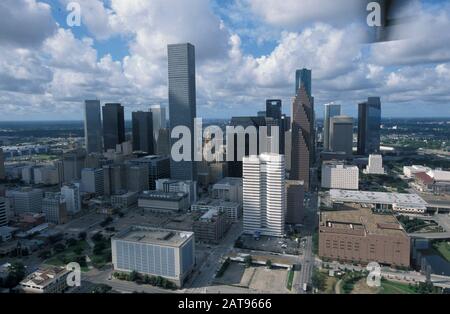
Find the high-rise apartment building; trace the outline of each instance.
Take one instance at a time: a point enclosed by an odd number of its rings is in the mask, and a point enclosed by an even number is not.
[[[248,234],[257,234],[280,237],[284,235],[286,204],[285,175],[285,160],[283,155],[265,153],[258,156],[252,155],[243,159],[243,210],[244,232]]]
[[[140,111],[138,112],[133,112],[132,117],[133,151],[140,151],[148,153],[150,155],[154,155],[153,124],[153,116],[152,112],[144,112]]]
[[[85,141],[86,149],[88,153],[98,153],[102,152],[102,129],[100,101],[98,100],[86,100],[84,108],[85,110],[84,123]]]
[[[191,150],[189,153],[191,160],[185,161],[176,161],[171,158],[171,175],[173,179],[184,180],[190,180],[197,181],[197,175],[196,164],[194,161],[194,120],[196,117],[196,88],[195,65],[195,48],[191,43],[182,44],[168,45],[168,65],[169,87],[169,103],[170,125],[171,133],[174,128],[181,126],[187,127],[191,133]],[[176,138],[171,140],[173,145],[178,139]]]
[[[372,153],[376,153],[380,151],[380,136],[381,114],[381,102],[379,97],[369,97],[367,102],[360,103],[358,107],[358,155],[368,155]]]
[[[353,118],[346,116],[335,116],[330,119],[329,142],[329,147],[331,151],[336,152],[344,152],[347,156],[351,156],[353,153]]]
[[[124,111],[124,107],[120,104],[117,103],[113,104],[107,104],[102,108],[103,118],[103,130],[104,146],[104,150],[107,151],[111,149],[115,150],[117,145],[125,142],[125,128]]]
[[[333,117],[342,115],[341,114],[341,107],[339,104],[332,103],[328,104],[325,104],[324,120],[323,133],[323,150],[326,151],[330,150],[330,144],[329,140],[330,136],[330,121]]]

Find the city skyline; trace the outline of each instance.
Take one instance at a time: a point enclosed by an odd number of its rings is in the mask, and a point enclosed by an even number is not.
[[[284,7],[273,0],[264,5],[259,0],[235,1],[225,4],[215,1],[198,1],[194,6],[205,18],[197,20],[181,0],[177,10],[162,10],[156,0],[143,5],[142,10],[133,10],[136,4],[131,1],[126,6],[114,1],[79,1],[84,13],[80,27],[69,27],[66,22],[66,0],[26,1],[7,1],[4,6],[6,30],[16,23],[17,17],[14,12],[24,12],[17,35],[1,34],[0,44],[5,60],[1,67],[0,92],[2,120],[82,120],[81,110],[84,99],[99,99],[103,102],[121,102],[126,108],[126,118],[131,117],[131,112],[142,110],[153,104],[168,105],[167,84],[166,45],[175,42],[192,42],[198,49],[198,113],[205,118],[231,117],[237,108],[246,115],[263,109],[265,99],[281,99],[285,105],[293,96],[292,74],[296,69],[311,68],[316,74],[314,85],[317,107],[332,101],[340,103],[347,114],[356,118],[358,103],[371,96],[380,96],[385,107],[383,117],[435,117],[450,116],[450,108],[444,92],[449,82],[449,57],[446,34],[437,30],[450,25],[450,6],[441,1],[414,1],[412,7],[419,16],[413,32],[417,36],[401,41],[366,45],[358,41],[358,27],[354,25],[355,12],[346,4],[333,16],[330,8],[319,14],[307,6],[301,10],[289,10],[297,13],[283,14]],[[434,86],[418,94],[413,91],[429,82]],[[438,9],[442,17],[439,23],[429,23]],[[173,26],[163,21],[172,19],[173,14],[182,14]],[[144,17],[150,17],[150,23],[137,23]],[[344,19],[341,13],[346,11],[350,13]],[[145,72],[147,68],[152,69],[152,76]],[[322,117],[322,110],[317,110],[317,117]],[[437,33],[444,38],[428,36]],[[432,43],[424,45],[423,37]],[[294,9],[303,4],[292,3]],[[290,115],[288,105],[283,111]],[[248,16],[248,22],[243,22],[243,16]],[[160,41],[151,40],[159,35]],[[209,32],[198,31],[205,27]]]

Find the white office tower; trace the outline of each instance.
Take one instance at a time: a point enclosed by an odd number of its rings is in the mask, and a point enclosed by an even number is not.
[[[283,155],[273,154],[262,154],[259,156],[251,156],[243,158],[243,211],[244,233],[256,235],[257,234],[280,237],[284,235],[286,205],[285,186],[285,159]]]
[[[74,214],[78,213],[81,209],[81,205],[80,186],[77,182],[73,184],[67,185],[62,187],[61,190],[61,194],[66,202],[66,206],[68,214]]]
[[[321,184],[322,188],[333,189],[355,190],[359,190],[359,170],[357,166],[349,166],[342,164],[336,163],[330,162],[332,163],[323,163],[322,168],[322,180]]]
[[[364,171],[365,174],[384,175],[385,173],[385,169],[384,171],[383,164],[382,155],[378,155],[372,154],[370,155],[369,156],[368,165]]]

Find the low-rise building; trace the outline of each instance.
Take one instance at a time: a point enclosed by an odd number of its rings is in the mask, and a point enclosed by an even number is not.
[[[404,176],[408,178],[413,179],[417,173],[425,173],[431,170],[431,168],[422,166],[420,165],[413,165],[411,166],[404,166],[403,168],[403,172]]]
[[[357,166],[349,166],[342,164],[333,162],[329,163],[324,162],[322,166],[322,188],[331,189],[359,190],[359,170]]]
[[[188,180],[187,181],[167,179],[157,179],[156,182],[156,190],[166,192],[182,192],[188,194],[190,204],[194,204],[197,200],[197,182]]]
[[[193,228],[196,240],[201,241],[218,244],[225,235],[229,228],[229,221],[225,212],[217,209],[211,209],[203,214],[198,220],[194,222]]]
[[[233,222],[239,220],[242,216],[242,205],[236,202],[232,202],[224,201],[220,199],[214,199],[204,198],[195,204],[191,206],[191,211],[202,211],[207,212],[212,210],[217,211],[224,212],[226,215],[228,220]]]
[[[369,262],[406,267],[410,267],[410,239],[397,220],[393,215],[381,214],[374,213],[372,209],[358,205],[353,205],[342,210],[334,211],[322,211],[320,215],[319,236],[319,256],[326,259],[368,264]]]
[[[387,210],[391,210],[397,212],[411,214],[424,214],[427,209],[427,202],[418,195],[414,194],[393,193],[381,192],[355,191],[341,190],[334,189],[329,191],[329,196],[330,206],[340,208],[338,207],[344,204],[359,204],[382,211]]]
[[[190,232],[183,232],[172,230],[154,228],[143,226],[131,226],[131,227],[117,234],[112,240],[112,261],[114,266],[114,270],[124,272],[130,272],[135,271],[139,273],[154,276],[160,276],[170,280],[181,287],[193,270],[195,262],[195,244],[194,233]]]
[[[213,185],[212,193],[212,197],[217,199],[221,199],[225,201],[238,203],[241,204],[243,203],[243,182],[242,178],[225,177],[217,183]]]
[[[25,279],[20,282],[20,286],[22,290],[26,293],[46,293],[50,294],[61,293],[65,291],[68,287],[67,282],[67,276],[69,275],[70,271],[63,267],[50,267],[40,269],[27,276]]]
[[[138,200],[138,207],[142,209],[147,210],[154,212],[173,212],[188,211],[190,204],[188,194],[181,192],[176,193],[176,192],[149,191],[148,191],[145,191],[139,195]]]
[[[114,209],[127,209],[137,204],[138,200],[138,192],[124,192],[121,194],[113,195],[111,198],[111,204]]]

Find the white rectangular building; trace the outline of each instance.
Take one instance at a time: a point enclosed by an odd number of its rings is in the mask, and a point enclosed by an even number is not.
[[[243,158],[243,211],[244,233],[256,235],[257,234],[280,237],[284,235],[286,204],[285,179],[285,160],[283,155],[273,154],[262,154],[259,156],[251,156]]]
[[[349,166],[341,164],[331,163],[324,163],[322,166],[322,179],[321,184],[322,188],[333,189],[359,190],[359,170],[357,166]]]
[[[385,174],[385,170],[383,167],[383,162],[382,155],[378,155],[372,154],[370,156],[369,154],[368,164],[364,172],[366,174],[380,175],[384,175]]]
[[[66,185],[61,188],[61,193],[66,202],[67,209],[68,213],[73,214],[75,214],[81,211],[81,203],[80,188],[79,190],[80,185],[77,183],[73,183],[75,184]]]
[[[431,168],[422,166],[420,165],[414,165],[410,166],[404,166],[403,169],[403,174],[408,178],[414,178],[415,174],[418,173],[431,171]]]
[[[343,204],[361,204],[365,206],[369,206],[379,210],[392,210],[396,212],[415,214],[424,214],[427,209],[427,202],[418,195],[414,194],[393,193],[381,192],[355,191],[340,190],[334,189],[330,191],[330,201],[332,206]]]
[[[135,271],[139,273],[154,276],[160,276],[169,279],[181,287],[190,273],[192,272],[195,262],[195,241],[193,232],[184,232],[172,230],[159,229],[143,226],[133,226],[118,234],[112,238],[112,262],[116,271],[129,272]]]

